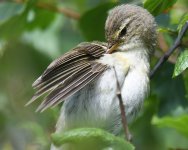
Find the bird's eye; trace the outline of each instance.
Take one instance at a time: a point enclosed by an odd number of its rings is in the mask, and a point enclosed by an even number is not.
[[[127,32],[127,28],[125,26],[121,31],[119,35],[119,37],[123,37]]]

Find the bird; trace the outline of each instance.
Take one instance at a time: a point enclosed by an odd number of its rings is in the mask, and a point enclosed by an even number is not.
[[[52,62],[37,80],[32,85],[36,91],[34,95],[27,105],[33,102],[43,95],[47,95],[36,110],[39,111],[43,111],[49,108],[54,107],[63,102],[56,126],[56,133],[68,131],[72,129],[84,127],[93,127],[103,129],[115,135],[119,135],[122,131],[121,116],[117,94],[117,81],[119,84],[126,117],[129,124],[138,116],[143,105],[144,99],[148,96],[150,89],[150,82],[149,78],[150,66],[150,58],[157,44],[157,25],[153,16],[145,9],[140,6],[129,4],[121,4],[109,10],[105,25],[105,32],[106,42],[95,41],[89,42],[83,42],[79,44],[74,48]]]

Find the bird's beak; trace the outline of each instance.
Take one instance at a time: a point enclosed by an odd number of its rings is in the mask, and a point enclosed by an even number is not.
[[[109,46],[108,50],[106,52],[107,54],[111,54],[113,51],[117,50],[117,48],[119,45],[119,43],[115,43],[115,44]]]

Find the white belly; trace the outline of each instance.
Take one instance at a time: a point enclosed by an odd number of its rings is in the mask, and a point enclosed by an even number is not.
[[[69,129],[83,127],[97,127],[105,129],[115,134],[119,134],[121,129],[121,119],[119,107],[119,102],[117,98],[116,92],[117,88],[116,80],[113,67],[106,71],[98,80],[88,85],[78,92],[73,95],[67,99],[63,105],[62,110],[57,126],[56,132]],[[121,87],[123,101],[125,105],[127,120],[128,118],[128,122],[131,122],[141,108],[143,101],[149,90],[148,85],[149,81],[146,73],[140,73],[140,69],[130,69],[129,73],[126,76],[124,69],[116,65],[115,65],[119,83],[120,83]]]

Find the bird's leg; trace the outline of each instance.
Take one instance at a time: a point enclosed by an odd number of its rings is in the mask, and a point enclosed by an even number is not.
[[[122,127],[123,125],[124,132],[126,139],[126,140],[130,142],[132,140],[132,136],[129,130],[128,124],[127,122],[125,110],[125,106],[124,106],[122,97],[120,84],[119,84],[116,71],[114,67],[113,67],[115,74],[117,86],[117,95],[119,102],[119,104],[121,115]]]

